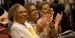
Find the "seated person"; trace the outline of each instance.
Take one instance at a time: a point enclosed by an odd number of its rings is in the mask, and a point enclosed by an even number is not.
[[[55,37],[56,35],[59,32],[59,33],[62,33],[61,25],[59,25],[60,22],[62,18],[62,15],[64,15],[62,13],[60,14],[60,13],[57,13],[57,15],[56,15],[54,20],[52,19],[53,21],[51,22],[51,24],[49,24],[47,27],[46,26],[44,30],[46,31],[46,37],[48,38],[50,36],[50,37]],[[51,8],[50,7],[49,4],[47,2],[41,2],[38,4],[38,8],[40,12],[41,17],[45,16],[46,15],[48,14],[54,13],[53,9]],[[55,26],[54,28],[51,28],[49,26]],[[54,23],[53,22],[54,21]],[[54,15],[53,16],[54,16]],[[53,18],[53,17],[52,17]],[[53,29],[53,30],[52,30]]]
[[[8,13],[5,9],[4,12],[0,17],[0,26],[1,26],[0,30],[3,30],[8,26],[6,26],[8,22]],[[6,27],[2,29],[1,29],[2,27]]]
[[[34,31],[32,27],[28,22],[27,24],[28,13],[26,9],[26,7],[25,9],[22,5],[18,4],[14,4],[9,10],[8,16],[9,14],[9,20],[13,22],[13,24],[11,28],[11,34],[12,38],[39,38],[39,36],[38,36],[43,30],[46,25],[50,23],[50,21],[53,21],[49,19],[52,19],[49,17],[53,16],[49,14],[39,19],[37,24],[36,25],[36,31]],[[12,14],[12,15],[11,16],[11,14]],[[38,29],[37,30],[37,28],[38,28]]]

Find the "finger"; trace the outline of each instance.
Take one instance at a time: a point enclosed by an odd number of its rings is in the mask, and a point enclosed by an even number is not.
[[[53,10],[53,8],[49,8],[51,9],[52,12]]]
[[[63,16],[63,12],[61,10],[61,16]]]
[[[60,16],[62,14],[58,13],[57,12],[57,16]]]
[[[63,16],[63,12],[61,10],[60,18],[60,22]]]
[[[53,13],[53,8],[50,8],[49,10],[49,14]]]
[[[45,23],[45,19],[41,19],[41,22],[39,24],[43,29],[45,26],[44,27]]]
[[[45,27],[47,25],[48,19],[50,15],[48,14],[46,18],[45,17],[44,22],[45,24],[42,26]]]
[[[53,9],[53,8],[50,9],[51,11],[52,14],[54,12]]]
[[[50,14],[47,18],[47,22],[50,22],[52,20],[53,16],[53,14]]]
[[[48,23],[52,22],[53,20],[53,14],[52,17],[49,18]]]
[[[50,23],[51,19],[50,17],[49,20],[47,20],[46,24],[48,25]]]
[[[50,17],[49,18],[46,23],[47,23],[48,26],[52,21],[53,19],[53,15]]]
[[[63,11],[61,11],[61,14],[63,14]]]

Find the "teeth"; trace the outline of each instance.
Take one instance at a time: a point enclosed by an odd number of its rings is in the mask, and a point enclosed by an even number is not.
[[[0,22],[2,24],[7,24],[9,22]]]

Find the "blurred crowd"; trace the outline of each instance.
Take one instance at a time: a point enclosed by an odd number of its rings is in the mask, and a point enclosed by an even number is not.
[[[75,19],[74,21],[75,17],[74,19],[75,14],[74,16],[75,12],[74,14],[75,10],[75,4],[71,5],[69,4],[74,3],[75,3],[75,0],[0,0],[0,35],[5,34],[9,37],[7,38],[58,38],[56,37],[60,38],[58,37],[64,32],[68,30],[70,30],[74,29],[75,32]],[[4,37],[2,35],[2,37],[0,36],[2,38]],[[73,27],[72,25],[73,22]],[[72,12],[72,16],[71,14]]]

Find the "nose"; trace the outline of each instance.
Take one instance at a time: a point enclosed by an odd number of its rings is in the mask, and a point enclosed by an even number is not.
[[[34,11],[37,12],[39,11]]]
[[[38,13],[37,9],[35,12],[36,13]]]
[[[50,8],[47,9],[50,11]]]
[[[24,11],[23,16],[29,15],[25,12]]]

